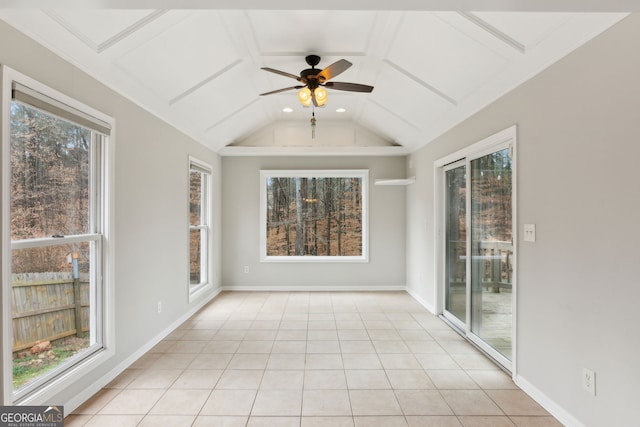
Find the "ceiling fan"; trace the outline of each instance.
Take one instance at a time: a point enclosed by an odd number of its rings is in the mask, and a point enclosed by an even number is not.
[[[292,78],[303,84],[297,85],[260,94],[260,96],[269,95],[295,89],[299,89],[298,96],[299,100],[303,106],[321,106],[325,104],[327,99],[327,94],[325,88],[345,91],[370,93],[375,87],[362,84],[342,82],[333,82],[329,80],[345,71],[353,64],[345,59],[341,59],[334,63],[323,69],[316,69],[315,67],[321,60],[320,56],[314,55],[307,55],[305,59],[310,68],[301,71],[299,76],[272,68],[266,67],[262,67],[262,69],[273,73]]]

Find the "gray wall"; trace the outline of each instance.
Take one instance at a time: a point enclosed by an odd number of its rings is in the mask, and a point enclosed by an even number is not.
[[[222,161],[223,200],[223,271],[222,282],[223,286],[236,289],[325,289],[376,289],[398,287],[405,288],[405,187],[373,186],[375,179],[386,178],[403,178],[405,174],[405,157],[225,157]],[[369,238],[370,242],[369,263],[261,263],[259,247],[260,180],[258,172],[262,169],[369,169]],[[249,266],[249,274],[243,272],[244,266]]]
[[[517,374],[519,382],[529,391],[546,400],[569,425],[601,426],[637,426],[637,403],[640,399],[640,334],[636,331],[640,321],[640,284],[637,271],[640,252],[640,194],[634,173],[640,153],[640,59],[637,42],[640,38],[640,15],[632,15],[620,23],[411,156],[418,182],[408,193],[408,236],[408,258],[407,284],[412,291],[434,306],[434,286],[433,161],[514,124],[518,126],[517,172],[518,176],[517,227],[521,236],[523,223],[536,223],[538,240],[534,243],[518,242]],[[596,370],[597,396],[593,397],[581,389],[581,367]]]
[[[217,222],[214,226],[216,260],[212,280],[218,289],[220,281],[219,243],[220,237],[220,160],[216,154],[125,99],[0,21],[0,63],[15,69],[116,119],[115,198],[115,243],[116,355],[111,360],[77,382],[58,396],[57,402],[66,404],[164,331],[172,324],[193,309],[197,302],[188,304],[188,156],[193,155],[211,164],[214,170],[214,190]],[[157,301],[163,301],[163,313],[157,314]],[[201,299],[213,296],[212,291]]]

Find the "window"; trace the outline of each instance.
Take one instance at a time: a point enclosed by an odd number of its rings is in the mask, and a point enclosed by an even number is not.
[[[367,228],[367,204],[368,170],[284,171],[268,171],[262,170],[261,175],[261,261],[368,261]]]
[[[62,374],[77,374],[80,363],[104,355],[107,341],[105,318],[108,288],[105,284],[107,256],[104,250],[107,230],[108,184],[106,173],[107,155],[111,129],[110,119],[77,102],[3,67],[4,91],[12,96],[2,105],[9,108],[3,123],[9,131],[3,142],[3,197],[9,208],[3,212],[3,236],[8,236],[3,253],[3,335],[11,338],[3,341],[3,359],[12,369],[12,385],[4,384],[5,396],[13,402],[27,402],[37,392],[53,388],[54,379],[59,385]]]
[[[210,197],[209,193],[211,177],[211,167],[194,159],[190,159],[189,198],[189,288],[191,295],[209,284],[209,251],[210,219]]]

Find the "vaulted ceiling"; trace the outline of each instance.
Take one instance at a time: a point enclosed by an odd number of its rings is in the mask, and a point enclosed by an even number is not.
[[[408,153],[420,147],[545,68],[623,18],[625,14],[569,11],[449,11],[441,7],[426,11],[404,6],[392,11],[384,1],[357,10],[340,7],[329,10],[292,10],[285,1],[243,9],[209,7],[181,9],[176,1],[165,2],[176,8],[152,9],[149,1],[129,0],[125,8],[0,8],[0,18],[200,142],[225,156],[247,152],[281,153],[304,149],[346,152]],[[307,66],[303,57],[313,53],[322,57],[318,69],[344,58],[354,65],[332,80],[367,84],[376,87],[371,94],[329,90],[327,105],[313,109],[300,106],[294,89],[263,97],[258,94],[300,84],[291,78],[259,69],[266,66],[296,75]],[[313,112],[318,121],[313,139],[310,120]]]

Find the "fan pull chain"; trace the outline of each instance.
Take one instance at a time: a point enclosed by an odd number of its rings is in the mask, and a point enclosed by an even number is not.
[[[312,118],[310,119],[311,127],[311,133],[312,139],[315,139],[316,121],[315,115],[315,111],[313,109],[312,112]]]

